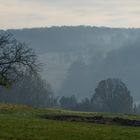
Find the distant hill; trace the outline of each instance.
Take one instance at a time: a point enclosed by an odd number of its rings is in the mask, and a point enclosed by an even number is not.
[[[34,48],[39,55],[41,60],[44,64],[44,70],[42,74],[45,79],[51,83],[55,91],[58,96],[62,95],[66,95],[75,94],[80,98],[93,94],[98,81],[99,81],[105,78],[120,78],[125,82],[132,93],[131,93],[136,101],[140,101],[140,93],[139,95],[140,87],[139,85],[140,81],[140,62],[139,64],[140,56],[140,29],[126,29],[120,28],[92,27],[84,26],[70,27],[65,26],[63,27],[39,28],[8,30],[10,32],[19,40],[27,43],[33,48]],[[74,63],[79,63],[79,62],[83,63],[85,71],[81,72],[80,67],[75,68]],[[80,77],[83,73],[87,76],[85,81],[85,77],[74,79],[74,74],[78,71]],[[70,79],[68,75],[72,75]],[[71,83],[75,83],[72,87]],[[72,92],[75,91],[75,93]]]

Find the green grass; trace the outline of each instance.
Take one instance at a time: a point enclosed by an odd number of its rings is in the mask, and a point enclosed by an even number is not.
[[[136,115],[121,114],[101,113],[92,113],[78,112],[70,111],[55,109],[35,109],[27,106],[11,105],[1,104],[0,107],[0,140],[140,140],[140,127],[130,127],[126,126],[110,125],[103,125],[88,123],[72,122],[54,121],[43,119],[39,116],[46,115],[79,115],[90,116],[101,115],[109,117],[119,117],[140,120],[140,116]]]

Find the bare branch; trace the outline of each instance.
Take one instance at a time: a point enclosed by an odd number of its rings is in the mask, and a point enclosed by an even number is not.
[[[27,71],[34,74],[38,73],[39,69],[39,64],[37,56],[33,50],[34,49],[29,48],[27,44],[19,42],[14,38],[13,37],[11,34],[7,33],[3,35],[0,35],[0,85],[4,86],[6,85],[10,85],[14,82],[20,77],[24,75]]]

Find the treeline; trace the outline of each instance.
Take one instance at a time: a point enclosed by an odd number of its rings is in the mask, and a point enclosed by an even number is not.
[[[40,76],[38,75],[34,75],[26,74],[15,84],[11,87],[5,88],[6,87],[1,87],[0,90],[0,102],[4,103],[8,103],[23,104],[35,107],[52,107],[57,106],[57,98],[54,97],[52,89],[50,85],[46,81],[42,80]]]
[[[140,114],[140,105],[134,105],[132,96],[131,96],[130,92],[126,86],[121,80],[117,79],[108,79],[100,81],[93,94],[90,98],[85,98],[80,101],[77,99],[75,95],[69,96],[70,97],[62,96],[62,97],[58,99],[58,98],[54,96],[53,91],[50,85],[45,81],[41,79],[39,75],[38,76],[27,74],[18,82],[11,88],[0,88],[0,102],[5,103],[10,103],[23,104],[35,107],[42,107],[46,108],[49,107],[53,107],[71,110],[78,111],[99,112],[106,112],[125,113],[129,113]]]
[[[140,104],[134,104],[133,102],[133,98],[130,93],[130,92],[126,86],[121,80],[117,79],[105,79],[107,80],[102,80],[98,85],[96,89],[95,88],[95,93],[89,98],[85,98],[80,101],[78,101],[75,95],[70,96],[68,97],[64,96],[60,98],[59,103],[60,107],[64,109],[66,109],[78,111],[82,111],[97,112],[108,112],[121,113],[125,113],[140,114]]]
[[[133,105],[133,99],[128,89],[124,83],[121,80],[117,79],[106,79],[108,80],[103,80],[100,82],[95,90],[95,93],[90,97],[92,98],[86,98],[78,102],[75,96],[73,95],[69,97],[67,97],[63,96],[60,100],[60,106],[65,109],[75,110],[82,111],[87,111],[104,112],[108,112],[127,113],[132,113],[134,112]]]
[[[78,101],[76,97],[74,96],[76,95],[71,95],[73,96],[66,97],[64,96],[60,98],[59,103],[59,104],[61,108],[75,111],[79,111],[92,112],[108,112],[121,113],[125,113],[140,114],[140,104],[136,104],[138,105],[134,104],[135,105],[131,106],[131,109],[126,111],[124,107],[122,105],[122,108],[119,108],[119,106],[117,111],[115,110],[110,110],[110,108],[107,109],[103,108],[101,109],[103,110],[99,110],[97,105],[96,107],[95,105],[91,98],[85,98],[80,101]],[[124,109],[124,111],[121,110]],[[112,108],[114,108],[113,106]]]

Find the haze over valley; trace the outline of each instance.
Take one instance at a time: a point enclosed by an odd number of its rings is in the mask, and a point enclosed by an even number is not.
[[[80,26],[63,26],[61,27],[40,28],[22,29],[9,29],[8,32],[12,33],[17,40],[28,43],[36,52],[39,56],[40,59],[43,64],[43,70],[41,74],[45,80],[46,79],[51,84],[56,96],[60,97],[64,95],[66,96],[70,96],[74,94],[79,99],[90,96],[94,94],[94,90],[100,80],[107,78],[118,78],[125,82],[131,92],[131,94],[134,98],[135,102],[140,102],[140,85],[139,87],[140,79],[139,74],[140,70],[140,66],[139,62],[140,58],[140,28],[110,28],[102,27]]]

